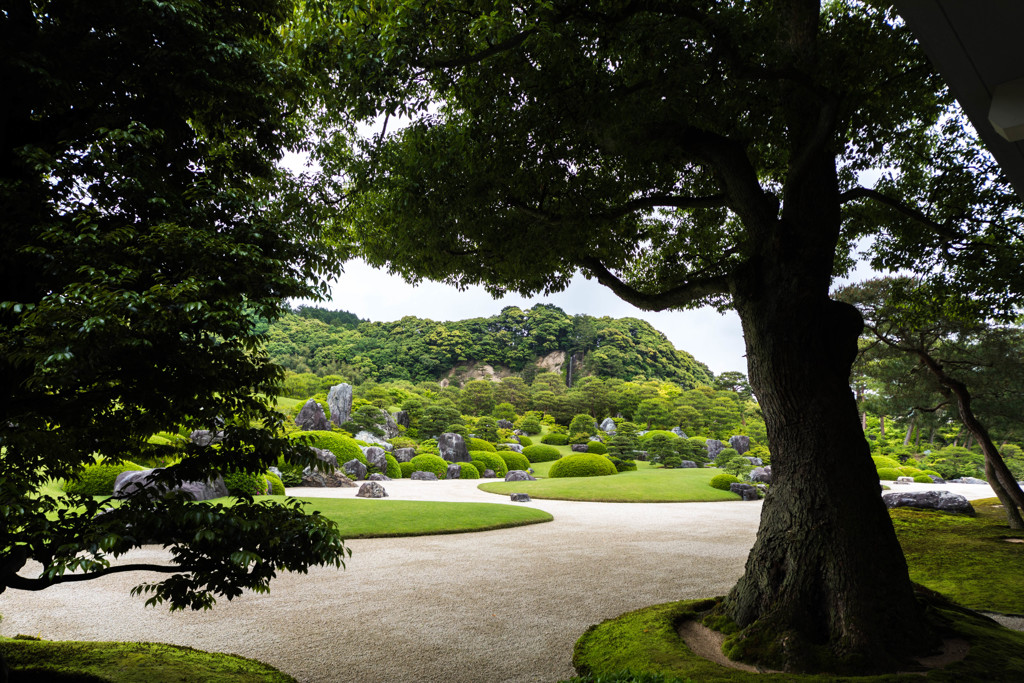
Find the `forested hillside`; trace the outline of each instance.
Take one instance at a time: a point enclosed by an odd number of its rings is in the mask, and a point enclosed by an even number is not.
[[[539,304],[527,310],[509,306],[493,317],[441,322],[408,316],[394,322],[363,322],[351,313],[304,307],[265,327],[268,351],[275,362],[292,372],[342,376],[355,385],[368,380],[380,382],[403,380],[416,382],[442,379],[456,367],[471,371],[476,366],[490,365],[501,375],[518,374],[530,382],[537,373],[554,369],[566,376],[571,360],[573,379],[589,375],[626,380],[658,379],[679,384],[684,390],[712,382],[712,372],[687,352],[676,349],[663,334],[640,319],[569,315],[554,305]],[[553,355],[546,365],[538,365],[538,360]]]

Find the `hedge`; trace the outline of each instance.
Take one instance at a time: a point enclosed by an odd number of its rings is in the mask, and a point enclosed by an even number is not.
[[[127,460],[117,464],[109,464],[102,462],[86,466],[80,471],[78,480],[68,480],[64,487],[65,493],[91,496],[108,496],[113,495],[114,484],[118,475],[125,471],[141,471],[147,468]]]
[[[481,451],[496,452],[495,446],[489,442],[483,439],[472,437],[465,440],[465,443],[468,451]]]
[[[599,441],[589,441],[587,444],[587,452],[601,455],[605,455],[608,453],[608,449],[606,445]]]
[[[512,451],[503,451],[498,454],[504,461],[506,465],[507,471],[518,470],[527,471],[530,466],[530,461],[526,456],[520,453]]]
[[[433,472],[439,479],[444,479],[447,472],[448,462],[437,456],[429,454],[421,454],[412,458],[410,462],[413,466],[413,471]]]
[[[560,459],[561,453],[555,447],[547,445],[532,445],[523,448],[523,455],[532,463],[546,462]]]
[[[877,471],[880,480],[889,480],[893,481],[897,480],[900,476],[904,476],[898,469],[892,468],[879,468]]]
[[[527,436],[519,436],[519,442],[525,449],[525,447],[533,445],[533,442],[531,438]]]
[[[385,457],[387,464],[387,469],[386,476],[393,479],[402,478],[403,474],[398,461],[391,453],[385,453]]]
[[[458,462],[460,473],[459,479],[477,479],[481,478],[481,473],[472,462]]]
[[[552,433],[544,436],[541,440],[542,444],[546,444],[556,446],[568,445],[568,437],[563,434]]]
[[[710,485],[714,488],[727,491],[730,490],[730,484],[740,482],[739,478],[730,474],[725,473],[714,476],[710,481]]]
[[[270,472],[264,475],[272,488],[271,495],[285,495],[285,488],[280,478]]]
[[[222,476],[227,487],[229,495],[236,496],[249,496],[266,495],[267,491],[267,481],[262,474],[247,473],[240,471],[233,471]]]
[[[586,453],[578,453],[561,458],[551,466],[548,474],[550,478],[601,476],[616,474],[618,471],[613,463],[606,457],[602,455]]]
[[[876,469],[888,468],[897,469],[902,465],[895,459],[884,456],[871,456]]]
[[[474,460],[480,461],[485,465],[485,469],[491,469],[495,471],[495,476],[504,478],[508,471],[508,467],[504,459],[496,453],[484,451],[470,451],[470,457]]]
[[[313,430],[295,433],[291,437],[295,440],[302,436],[311,437],[308,443],[312,447],[328,450],[336,456],[339,466],[353,459],[357,459],[366,464],[365,458],[356,440],[337,432],[322,430]]]
[[[403,478],[409,478],[415,470],[415,466],[410,462],[403,462],[399,464]]]

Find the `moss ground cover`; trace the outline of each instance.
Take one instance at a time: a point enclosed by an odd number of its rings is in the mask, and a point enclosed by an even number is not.
[[[307,498],[309,512],[316,510],[339,525],[343,537],[347,539],[409,536],[491,530],[549,521],[554,518],[549,514],[533,508],[502,504],[346,499]]]
[[[480,484],[479,489],[492,493],[505,494],[513,492],[528,493],[532,498],[603,502],[686,502],[740,500],[737,494],[712,488],[709,484],[712,477],[720,472],[716,469],[669,469],[651,468],[645,463],[638,463],[638,471],[599,477],[564,478],[551,478],[530,482],[491,482]],[[534,465],[535,472],[541,476],[545,475],[538,466]]]
[[[930,511],[901,508],[892,510],[891,514],[899,540],[906,556],[912,580],[940,593],[967,607],[1003,613],[1024,614],[1024,583],[1020,579],[1020,569],[1024,564],[1024,543],[1007,542],[1007,538],[1024,538],[1024,533],[1010,530],[1006,524],[1005,513],[995,498],[973,501],[978,516],[973,518]]]
[[[149,643],[49,641],[0,638],[0,646],[12,670],[10,683],[51,681],[58,683],[65,681],[85,682],[135,683],[139,681],[150,683],[165,683],[184,681],[201,681],[208,683],[294,683],[295,679],[267,664],[233,655],[203,652],[186,647]]]
[[[694,654],[677,634],[677,626],[685,620],[699,618],[699,613],[712,607],[712,600],[693,600],[657,605],[630,612],[592,627],[577,641],[572,662],[580,674],[579,682],[663,681],[667,683],[678,681],[709,683],[740,681],[862,681],[867,682],[962,681],[1016,682],[1024,679],[1024,633],[1008,630],[983,617],[966,614],[952,606],[936,602],[931,608],[948,630],[948,635],[963,638],[970,642],[970,651],[964,660],[925,674],[897,674],[853,677],[785,674],[749,673],[721,666]]]

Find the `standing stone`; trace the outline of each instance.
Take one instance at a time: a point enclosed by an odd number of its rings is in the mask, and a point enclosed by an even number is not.
[[[384,449],[374,446],[364,448],[364,453],[368,463],[376,467],[381,472],[386,474],[387,470],[387,462]]]
[[[417,455],[415,448],[405,447],[407,448],[398,448],[394,450],[393,455],[399,463],[412,461],[410,460]]]
[[[388,497],[388,495],[382,485],[376,481],[369,481],[362,484],[356,494],[356,497],[371,498],[378,499]]]
[[[332,386],[328,392],[327,401],[331,415],[331,419],[335,425],[339,426],[350,421],[353,395],[353,391],[352,386],[346,383]]]
[[[673,427],[670,431],[675,434],[679,437],[683,439],[687,439],[688,437],[678,426],[677,427]]]
[[[771,466],[767,466],[765,467],[758,467],[750,473],[750,478],[752,482],[758,483],[771,484]]]
[[[605,432],[609,434],[616,434],[616,427],[614,421],[609,417],[602,421],[600,425],[600,429]]]
[[[498,428],[511,430],[514,428],[514,424],[511,421],[503,419],[499,419],[497,423]]]
[[[330,430],[330,423],[327,418],[322,407],[315,400],[311,398],[305,404],[299,412],[295,420],[296,425],[305,431],[316,430]]]
[[[438,438],[438,447],[440,455],[443,459],[452,462],[470,462],[471,458],[462,436],[456,433],[443,433]]]
[[[319,460],[324,461],[328,466],[328,470],[336,469],[338,466],[338,461],[336,456],[332,451],[325,449],[314,448],[311,449]]]
[[[411,480],[432,481],[437,481],[438,479],[437,475],[432,472],[418,471],[414,471],[410,477]]]
[[[744,501],[755,501],[760,499],[759,491],[755,486],[748,484],[734,482],[730,484],[730,491],[739,494]]]
[[[750,450],[750,440],[748,436],[740,435],[735,435],[730,437],[729,442],[730,446],[737,451],[737,453],[741,455]]]
[[[393,418],[396,424],[407,429],[410,427],[410,416],[408,411],[403,410],[399,410],[393,414]]]
[[[448,465],[445,478],[449,480],[454,479],[461,479],[461,471],[462,465],[458,463],[453,463]]]
[[[399,436],[401,432],[396,422],[393,418],[392,415],[385,410],[381,409],[381,415],[383,419],[383,423],[376,425],[384,431],[384,435],[386,439],[391,439]]]
[[[722,441],[715,439],[706,439],[706,445],[709,459],[714,461],[717,456],[725,447]]]
[[[363,463],[356,459],[352,459],[352,460],[345,462],[342,467],[347,475],[357,480],[365,479],[367,472],[367,468]]]

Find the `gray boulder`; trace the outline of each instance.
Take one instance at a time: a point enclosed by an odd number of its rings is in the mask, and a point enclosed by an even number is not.
[[[200,446],[207,446],[222,442],[224,437],[224,431],[220,430],[216,431],[206,430],[195,430],[190,433],[190,440],[194,443]]]
[[[470,462],[471,458],[468,451],[462,436],[456,433],[443,433],[438,438],[438,446],[440,457],[450,462]]]
[[[357,433],[354,438],[358,440],[384,448],[387,452],[392,450],[392,445],[384,438],[376,435],[368,431],[362,430]]]
[[[138,471],[128,471],[120,473],[115,479],[113,495],[118,498],[124,498],[140,494],[154,496],[159,495],[155,475],[157,469]],[[207,481],[187,481],[178,486],[169,489],[167,493],[180,492],[187,496],[194,501],[210,500],[228,495],[228,489],[220,475]]]
[[[505,419],[501,419],[497,421],[497,427],[501,429],[505,429],[512,430],[514,426],[513,422]]]
[[[305,431],[316,430],[330,430],[330,424],[322,407],[312,397],[304,405],[296,417],[295,424]]]
[[[416,471],[411,474],[410,478],[411,480],[430,481],[437,481],[438,478],[433,472]]]
[[[361,485],[355,497],[372,498],[378,499],[388,497],[388,495],[382,485],[376,481],[367,481]]]
[[[988,482],[984,480],[972,477],[962,477],[955,479],[949,480],[949,483],[974,484],[978,485],[987,484]]]
[[[755,501],[760,499],[759,491],[754,485],[735,482],[730,484],[730,491],[739,494],[744,501]]]
[[[673,427],[670,431],[678,436],[683,439],[687,439],[688,437],[678,426],[677,427]]]
[[[345,462],[342,467],[347,476],[357,480],[365,479],[367,472],[367,467],[363,463],[356,459],[352,459],[352,460]]]
[[[756,457],[748,456],[744,456],[744,459],[748,461],[752,466],[759,467],[763,465],[762,459]]]
[[[729,438],[730,447],[734,449],[741,455],[750,450],[750,440],[748,436],[740,435],[734,435]]]
[[[506,475],[504,481],[535,481],[536,479],[528,473],[521,470],[511,470]]]
[[[383,419],[382,423],[377,425],[379,427],[384,431],[384,435],[386,439],[391,439],[400,435],[401,431],[398,426],[392,415],[385,410],[381,409],[381,415]]]
[[[614,421],[609,417],[602,421],[599,428],[606,433],[611,434],[616,434],[616,427]]]
[[[383,473],[387,473],[387,464],[386,455],[384,449],[376,446],[373,446],[364,448],[364,454],[369,464],[374,466]]]
[[[771,466],[767,466],[765,467],[756,467],[750,474],[750,478],[752,482],[758,483],[771,484]]]
[[[378,473],[373,473],[368,476],[368,481],[391,481],[391,478],[384,474]]]
[[[331,387],[326,398],[331,415],[331,421],[336,425],[340,426],[345,423],[350,421],[353,395],[353,391],[352,386],[346,383],[342,383]]]
[[[570,449],[574,452],[583,453],[587,452],[587,444],[572,444]]]
[[[302,480],[300,485],[304,487],[332,488],[345,487],[354,487],[357,485],[353,481],[336,469],[326,472],[306,467],[302,473]]]
[[[910,476],[899,476],[894,482],[894,484],[903,485],[908,485],[914,483],[914,478]]]
[[[522,453],[523,449],[523,445],[516,443],[518,444],[507,443],[509,444],[505,444],[512,452]]]
[[[696,462],[687,460],[682,460],[679,466],[681,468],[697,468]]]
[[[940,484],[945,484],[946,482],[947,481],[940,476],[934,475],[927,475],[932,479],[933,483]]]
[[[416,456],[416,449],[407,447],[405,448],[398,448],[393,451],[393,455],[399,463],[405,462],[409,462],[412,458]]]
[[[334,469],[338,468],[338,461],[336,455],[331,451],[326,449],[312,448],[312,450],[318,459],[328,464],[328,469]]]
[[[462,464],[458,463],[449,464],[447,469],[445,479],[449,480],[454,479],[461,479],[461,474]],[[471,464],[466,466],[472,466]]]
[[[720,440],[714,439],[707,439],[706,442],[707,453],[710,460],[714,461],[717,456],[726,446]]]
[[[531,500],[529,495],[525,493],[513,493],[509,495],[512,502],[530,502]]]
[[[275,475],[279,480],[283,476],[281,471],[276,466],[271,466],[267,468],[267,473]]]
[[[394,421],[398,426],[403,427],[407,429],[410,427],[410,416],[408,411],[402,410],[394,412],[393,417]]]
[[[932,509],[975,516],[975,510],[965,496],[944,490],[938,491],[937,490],[925,491],[888,492],[882,495],[883,500],[888,508],[905,507]]]
[[[481,474],[481,478],[495,478],[497,473],[492,469],[485,469],[483,473]]]

